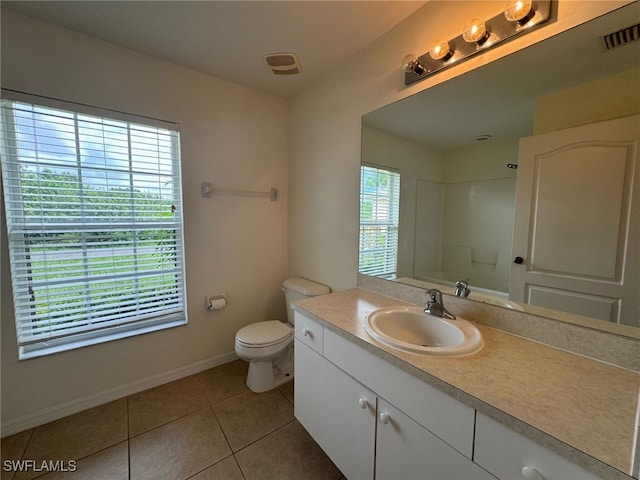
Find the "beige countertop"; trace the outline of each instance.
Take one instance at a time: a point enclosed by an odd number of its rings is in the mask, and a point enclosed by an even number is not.
[[[512,428],[581,465],[605,477],[619,476],[610,467],[628,475],[632,474],[640,385],[640,374],[535,342],[475,323],[484,338],[484,348],[474,355],[456,358],[435,357],[403,352],[377,342],[364,330],[363,319],[369,312],[382,307],[408,303],[361,289],[356,288],[295,302],[294,308],[318,320],[330,329],[409,372],[439,387],[460,400],[508,425]]]

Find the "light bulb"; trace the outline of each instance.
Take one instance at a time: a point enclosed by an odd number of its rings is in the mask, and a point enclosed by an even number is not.
[[[425,71],[425,69],[414,54],[407,54],[404,58],[402,62],[403,69],[407,73],[414,73],[417,75],[422,75]]]
[[[472,43],[474,42],[480,45],[488,38],[488,34],[486,30],[486,26],[484,21],[479,18],[472,18],[464,25],[463,32],[463,39],[467,42]]]
[[[449,59],[453,53],[451,50],[448,42],[444,40],[438,40],[432,47],[429,52],[430,57],[435,60],[441,60],[445,61]]]
[[[520,23],[525,23],[529,18],[532,11],[532,0],[509,0],[505,5],[504,9],[504,13],[505,17],[508,21],[516,21]]]

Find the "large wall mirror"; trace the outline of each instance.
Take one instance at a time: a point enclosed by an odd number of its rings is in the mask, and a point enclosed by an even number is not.
[[[640,41],[635,40],[606,50],[604,36],[640,23],[640,5],[636,2],[496,61],[363,116],[362,145],[360,272],[412,285],[428,287],[435,284],[445,292],[453,294],[455,281],[469,279],[470,299],[572,321],[634,337],[640,335],[640,165],[637,141],[640,137]],[[626,43],[622,33],[616,42]]]

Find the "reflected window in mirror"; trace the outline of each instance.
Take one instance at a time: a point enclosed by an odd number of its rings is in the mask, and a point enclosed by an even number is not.
[[[400,173],[394,170],[379,166],[363,164],[361,168],[359,253],[359,272],[393,280],[396,276],[398,246],[398,240],[400,177]]]

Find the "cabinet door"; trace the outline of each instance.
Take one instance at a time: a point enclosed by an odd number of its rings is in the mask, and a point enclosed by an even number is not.
[[[387,402],[378,398],[378,416],[376,454],[376,480],[413,480],[417,479],[426,480],[466,480],[496,479],[487,472]]]
[[[472,460],[475,410],[432,386],[406,372],[328,329],[324,333],[324,356],[344,371],[374,391],[414,420]]]
[[[295,416],[342,472],[350,480],[373,479],[375,443],[375,420],[376,398],[372,392],[304,344],[296,338],[294,347],[295,357]]]

